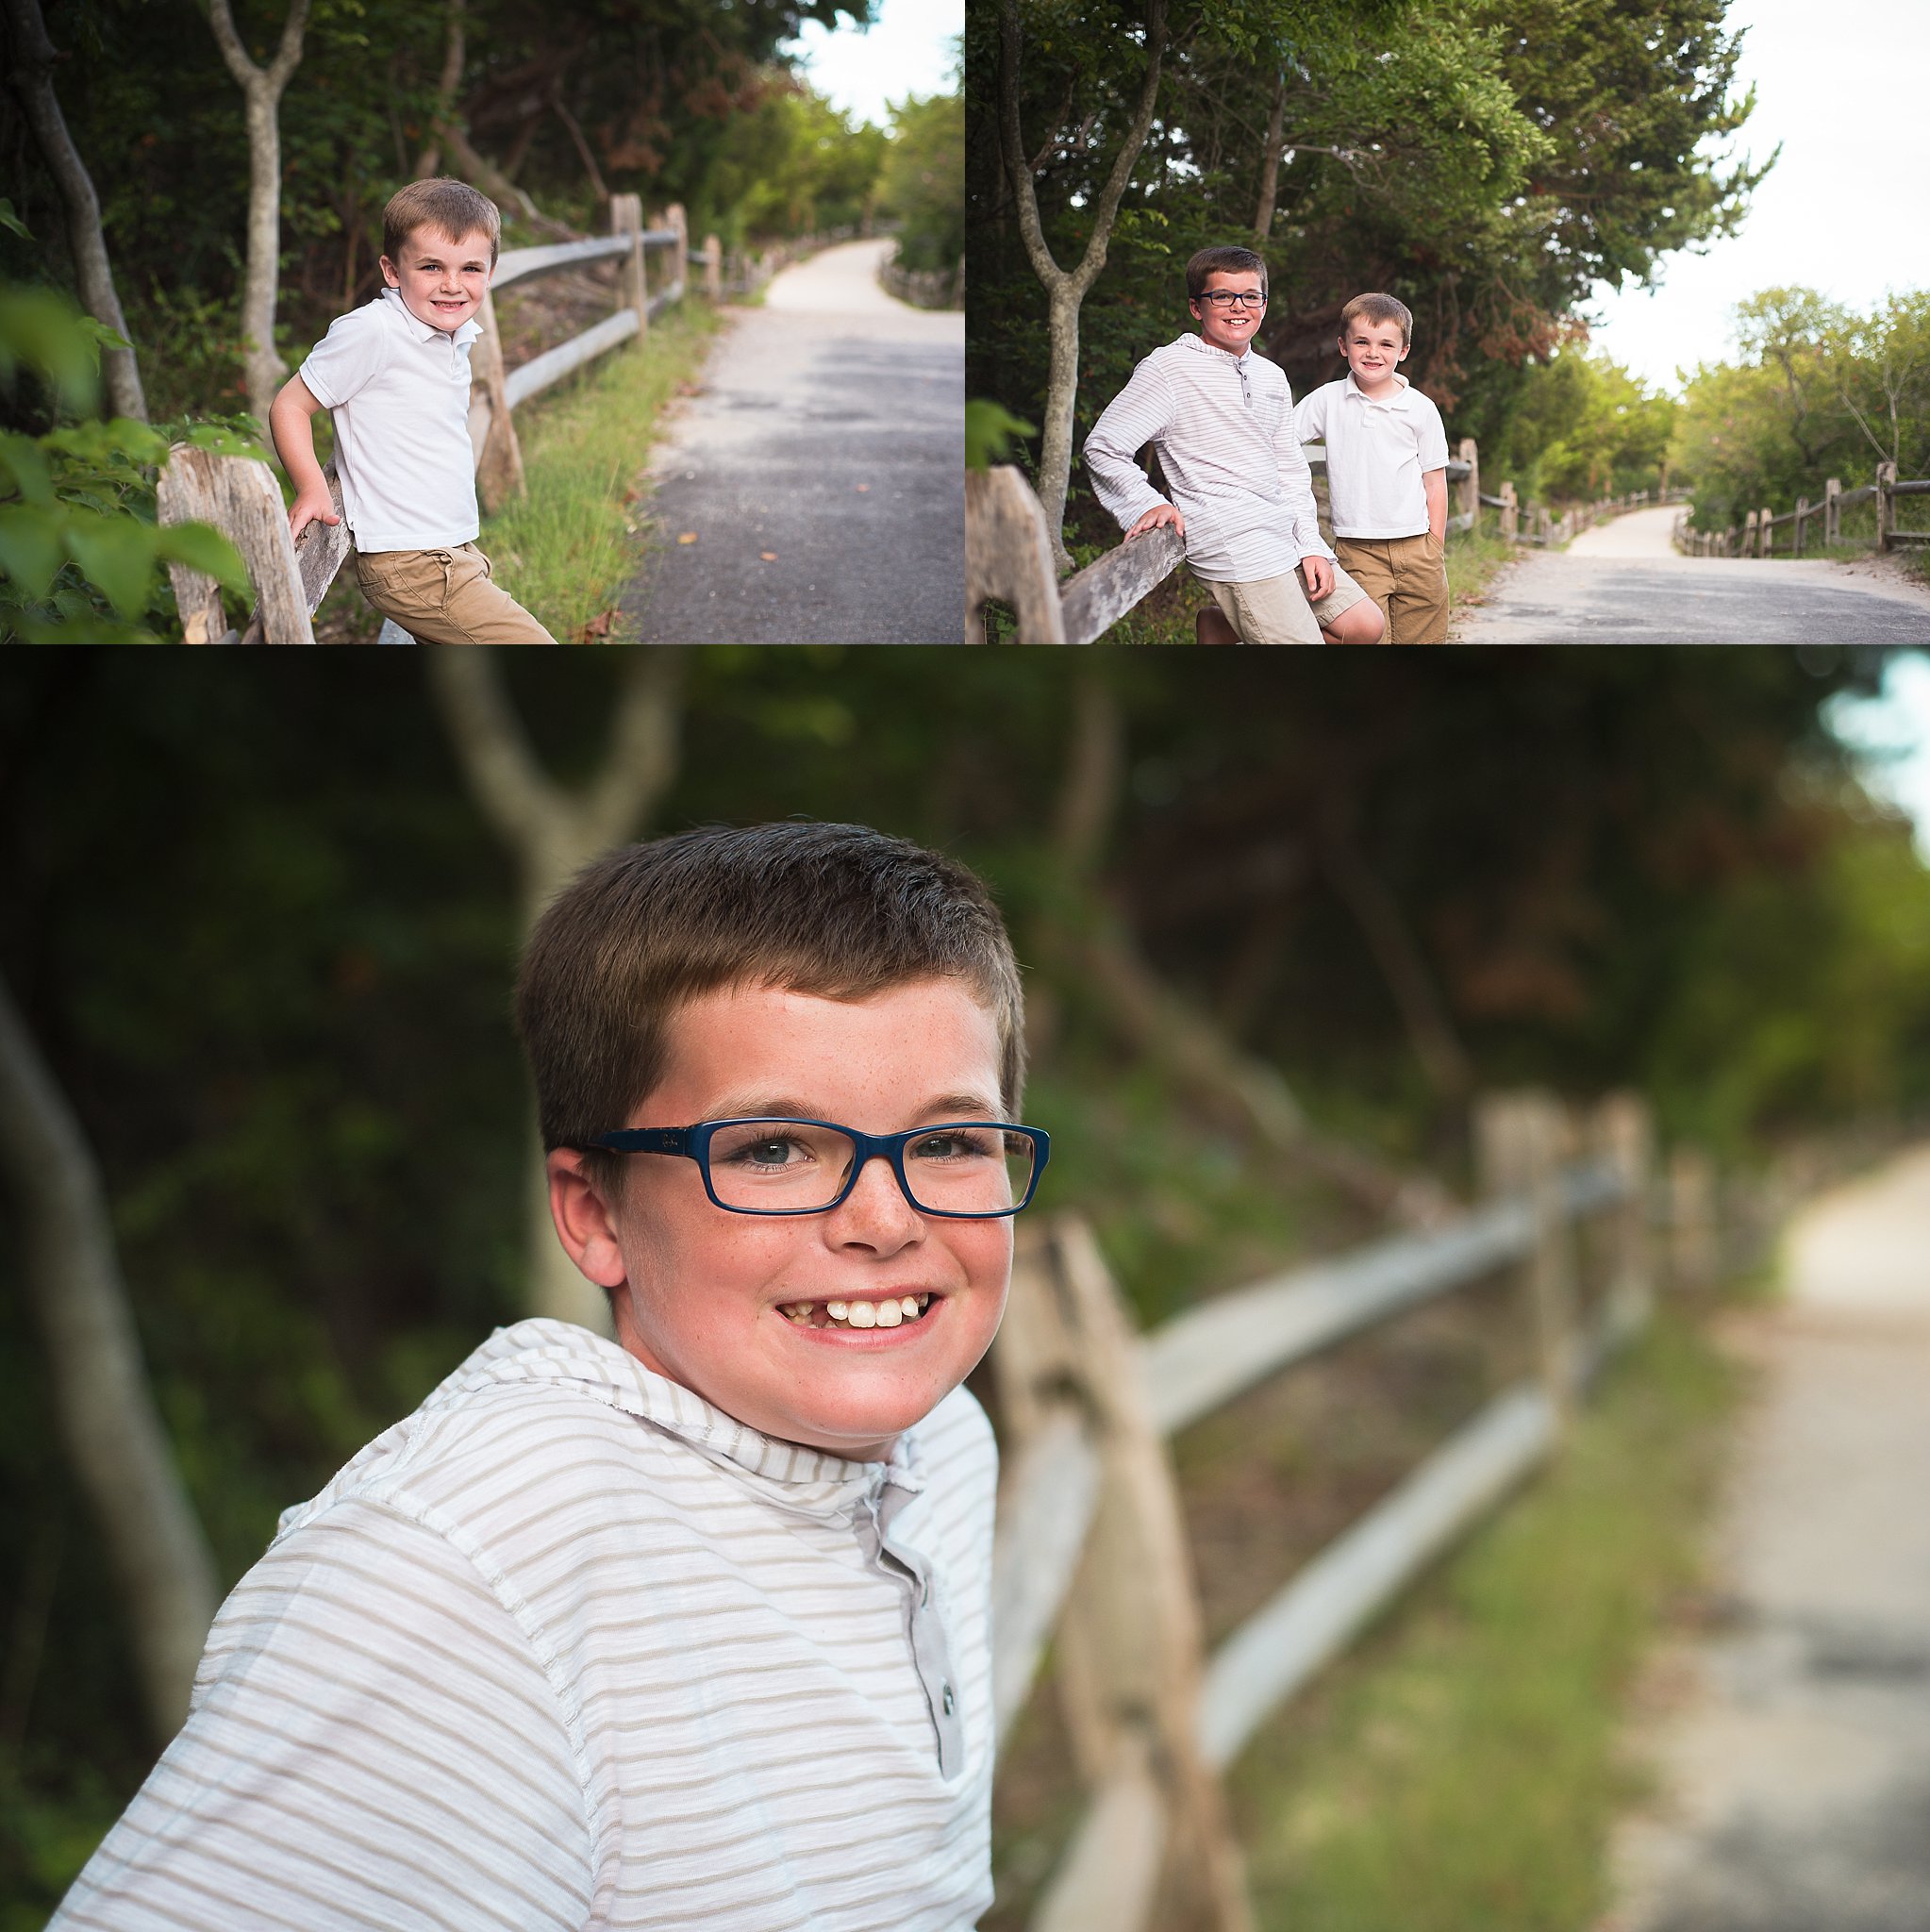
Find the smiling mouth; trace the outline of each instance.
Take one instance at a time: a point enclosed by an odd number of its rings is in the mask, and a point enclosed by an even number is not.
[[[934,1298],[929,1292],[867,1299],[806,1300],[778,1305],[778,1312],[794,1326],[825,1329],[863,1330],[908,1325],[923,1319]]]

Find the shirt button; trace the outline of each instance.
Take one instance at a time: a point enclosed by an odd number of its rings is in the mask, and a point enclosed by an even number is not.
[[[944,1715],[949,1717],[953,1714],[955,1703],[953,1688],[948,1684],[942,1686],[942,1707]]]

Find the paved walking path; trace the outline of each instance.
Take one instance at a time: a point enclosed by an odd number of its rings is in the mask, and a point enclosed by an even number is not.
[[[1866,1181],[1836,1191],[1802,1214],[1786,1246],[1787,1300],[1745,1335],[1762,1368],[1761,1396],[1747,1424],[1721,1523],[1723,1617],[1686,1661],[1687,1698],[1656,1740],[1662,1794],[1650,1813],[1626,1828],[1617,1853],[1623,1899],[1600,1932],[1930,1932],[1930,1147],[1920,1146]]]
[[[1930,589],[1910,580],[1892,562],[1691,558],[1676,555],[1668,539],[1677,509],[1661,507],[1631,512],[1580,534],[1565,552],[1531,553],[1503,571],[1486,603],[1457,614],[1457,639],[1467,643],[1930,643]]]
[[[707,364],[701,387],[655,454],[652,551],[624,601],[629,634],[646,642],[957,642],[963,611],[963,315],[916,310],[885,295],[874,276],[891,241],[842,243],[778,274],[760,307],[735,310]]]

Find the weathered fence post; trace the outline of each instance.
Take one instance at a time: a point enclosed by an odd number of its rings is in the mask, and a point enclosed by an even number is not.
[[[677,238],[674,247],[674,284],[680,295],[688,290],[689,256],[689,242],[686,211],[681,204],[672,204],[665,211],[665,225],[674,230]]]
[[[482,508],[492,515],[510,500],[527,494],[524,465],[507,391],[501,340],[491,293],[485,291],[478,313],[481,333],[472,350],[472,391],[471,433],[474,445],[482,411],[475,408],[476,399],[487,401],[487,424],[480,447],[476,449],[476,484]]]
[[[1772,530],[1773,513],[1771,507],[1765,506],[1760,509],[1757,520],[1758,541],[1758,555],[1765,559],[1772,555]]]
[[[1468,527],[1471,532],[1478,530],[1480,510],[1478,446],[1475,438],[1464,438],[1459,441],[1456,453],[1460,460],[1468,464],[1468,475],[1459,487],[1459,513],[1470,518]]]
[[[1032,645],[1066,642],[1064,616],[1043,509],[1020,471],[1012,465],[995,465],[985,471],[966,474],[966,577],[965,641],[984,641],[984,604],[994,596],[1011,604],[1017,616],[1017,641]]]
[[[1717,1271],[1716,1247],[1717,1190],[1714,1164],[1704,1149],[1680,1143],[1672,1150],[1668,1171],[1668,1188],[1671,1286],[1676,1289],[1699,1288],[1713,1279]]]
[[[718,236],[712,233],[706,236],[705,250],[705,292],[713,305],[722,301],[722,244]]]
[[[1486,1095],[1475,1104],[1474,1123],[1477,1169],[1485,1194],[1525,1196],[1536,1219],[1535,1246],[1522,1272],[1539,1375],[1563,1430],[1573,1407],[1577,1360],[1576,1291],[1572,1233],[1560,1209],[1560,1173],[1566,1124],[1561,1105],[1550,1095],[1530,1090]]]
[[[1898,467],[1895,461],[1886,460],[1879,463],[1876,470],[1876,548],[1880,554],[1892,549],[1892,535],[1896,523],[1893,490],[1898,477]]]
[[[1741,548],[1742,557],[1752,557],[1755,551],[1758,512],[1753,509],[1747,512],[1742,528]]]
[[[1536,534],[1538,542],[1545,549],[1550,546],[1554,527],[1550,510],[1545,504],[1536,508]]]
[[[1517,541],[1519,509],[1516,489],[1513,480],[1503,481],[1499,493],[1501,501],[1500,515],[1501,535],[1505,541],[1511,542]]]
[[[1799,496],[1794,516],[1793,555],[1799,558],[1804,555],[1806,521],[1810,513],[1809,500],[1805,496]]]
[[[1826,547],[1835,545],[1839,541],[1841,483],[1838,478],[1833,476],[1826,479],[1823,508],[1823,541]]]
[[[1654,1271],[1650,1241],[1650,1219],[1653,1202],[1653,1150],[1650,1114],[1645,1101],[1633,1092],[1620,1092],[1605,1097],[1595,1108],[1589,1128],[1593,1151],[1614,1170],[1625,1189],[1611,1224],[1612,1257],[1607,1300],[1611,1320],[1618,1328],[1635,1329],[1647,1321],[1654,1304]]]
[[[302,575],[279,487],[266,462],[245,458],[218,456],[179,444],[171,453],[158,490],[158,514],[163,522],[202,521],[213,525],[234,543],[244,559],[258,604],[257,616],[241,641],[287,645],[313,645],[314,640]],[[226,633],[213,583],[197,573],[170,572],[184,625],[201,631],[189,641],[218,642]],[[330,540],[346,547],[346,525],[321,526]]]
[[[1252,1924],[1239,1856],[1218,1781],[1202,1757],[1195,1734],[1204,1647],[1189,1545],[1164,1443],[1146,1408],[1134,1334],[1090,1230],[1067,1215],[1023,1230],[1012,1293],[993,1359],[1006,1431],[1020,1448],[1068,1398],[1084,1412],[1101,1456],[1099,1506],[1059,1624],[1057,1677],[1074,1756],[1094,1801],[1032,1920],[1034,1932],[1135,1932],[1153,1925],[1247,1932]]]
[[[641,239],[643,227],[641,194],[616,192],[610,199],[611,234],[630,236],[632,244],[628,255],[620,259],[618,274],[618,308],[632,308],[638,316],[638,348],[645,347],[649,317],[645,248]]]

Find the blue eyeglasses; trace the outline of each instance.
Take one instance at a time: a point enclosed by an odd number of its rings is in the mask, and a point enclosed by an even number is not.
[[[1049,1136],[1042,1130],[1002,1122],[971,1121],[926,1125],[901,1133],[873,1136],[829,1122],[788,1117],[755,1117],[705,1122],[688,1127],[623,1129],[593,1138],[587,1146],[617,1152],[678,1156],[697,1161],[709,1200],[727,1212],[764,1215],[827,1213],[849,1197],[865,1165],[874,1158],[888,1160],[908,1203],[921,1213],[946,1218],[995,1218],[1016,1214],[1028,1205],[1049,1156]]]

